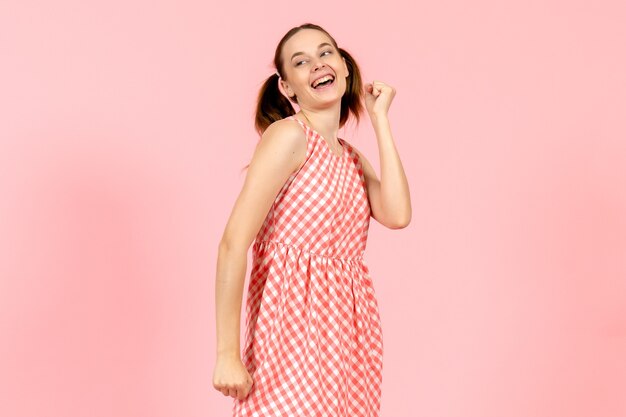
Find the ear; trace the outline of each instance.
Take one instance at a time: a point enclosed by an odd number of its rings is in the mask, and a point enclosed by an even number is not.
[[[349,74],[349,72],[345,57],[342,57],[345,71],[347,75],[346,76],[350,75]]]
[[[288,97],[294,97],[294,93],[290,87],[289,88],[289,84],[281,79],[280,82],[282,86]]]

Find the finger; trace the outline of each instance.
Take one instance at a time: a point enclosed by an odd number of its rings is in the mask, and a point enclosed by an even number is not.
[[[234,398],[238,397],[237,396],[237,389],[235,388],[230,388],[229,391],[229,395]]]
[[[220,388],[220,392],[225,396],[228,396],[229,394],[229,389],[226,387],[222,387],[224,388]]]
[[[238,390],[238,394],[237,398],[240,400],[241,400],[245,399],[249,390],[245,388],[242,388]]]

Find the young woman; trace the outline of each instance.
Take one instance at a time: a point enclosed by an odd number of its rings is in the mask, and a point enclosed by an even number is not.
[[[367,238],[370,216],[386,227],[394,229],[408,226],[411,216],[410,196],[406,177],[393,141],[387,114],[396,90],[387,84],[377,81],[363,86],[358,65],[350,54],[338,46],[334,39],[318,25],[304,24],[290,30],[277,45],[274,63],[278,71],[267,79],[259,94],[255,125],[262,136],[254,152],[242,191],[235,204],[219,246],[216,285],[217,356],[213,377],[214,389],[234,398],[233,416],[275,417],[284,416],[375,417],[379,415],[382,377],[383,342],[378,305],[368,268],[363,259]],[[377,137],[381,170],[380,180],[365,156],[346,140],[338,137],[338,131],[352,114],[358,123],[363,99]],[[241,356],[239,343],[241,305],[247,255],[251,244],[254,256],[247,296],[245,345]],[[296,113],[291,103],[297,104],[300,110]]]

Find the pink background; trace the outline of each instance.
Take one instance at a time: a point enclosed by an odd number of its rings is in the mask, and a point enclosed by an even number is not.
[[[398,89],[390,113],[394,138],[410,183],[414,218],[405,230],[389,230],[372,220],[366,258],[379,296],[385,344],[382,415],[388,417],[577,417],[626,415],[626,44],[623,1],[549,1],[337,2],[323,3],[265,2],[75,1],[37,2],[21,0],[0,4],[0,416],[228,417],[233,400],[212,389],[211,379],[215,357],[214,282],[218,241],[245,178],[239,169],[248,163],[258,138],[253,128],[254,101],[262,81],[273,72],[272,59],[277,42],[290,27],[309,21],[323,26],[358,60],[366,81],[383,80]],[[379,167],[376,141],[367,115],[358,128],[351,124],[340,133]]]

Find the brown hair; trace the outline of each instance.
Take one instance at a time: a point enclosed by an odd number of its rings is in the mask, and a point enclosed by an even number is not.
[[[283,63],[281,57],[283,47],[286,41],[302,29],[313,29],[318,30],[326,34],[340,54],[345,59],[349,74],[347,78],[346,90],[341,100],[341,110],[339,128],[343,127],[352,113],[358,125],[364,107],[362,101],[363,94],[361,73],[356,61],[346,50],[339,48],[333,37],[324,29],[318,25],[310,23],[306,23],[289,30],[279,42],[275,50],[274,65],[283,80]],[[274,122],[296,113],[290,102],[297,103],[297,97],[286,98],[281,92],[278,83],[278,75],[274,72],[264,82],[258,94],[255,116],[255,129],[260,135]],[[243,168],[249,168],[249,164]]]

